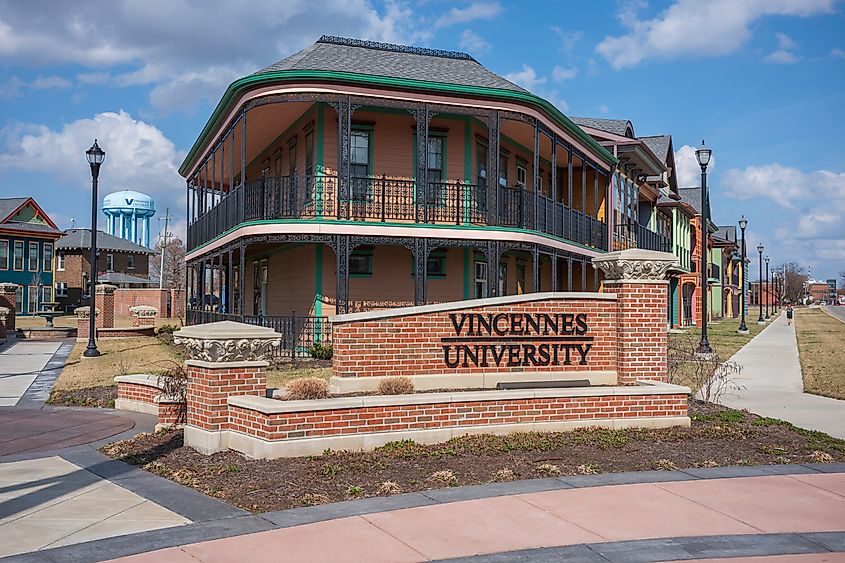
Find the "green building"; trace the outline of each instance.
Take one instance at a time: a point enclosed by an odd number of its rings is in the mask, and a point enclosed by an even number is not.
[[[18,285],[16,301],[18,315],[31,315],[43,309],[43,303],[54,303],[54,243],[63,234],[37,203],[30,196],[17,198],[0,198],[0,282],[14,283]]]

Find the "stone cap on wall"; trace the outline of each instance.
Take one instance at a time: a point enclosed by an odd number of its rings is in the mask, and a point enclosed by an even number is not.
[[[20,285],[15,283],[7,282],[0,282],[0,293],[15,293]]]
[[[117,286],[108,284],[97,284],[95,287],[95,292],[98,294],[109,294],[113,293],[118,289]]]
[[[158,309],[154,307],[145,305],[139,305],[128,308],[130,312],[134,317],[138,317],[147,318],[156,317],[158,313]]]
[[[640,249],[628,249],[624,250],[611,252],[597,256],[592,259],[594,266],[602,270],[607,281],[617,280],[621,281],[638,280],[665,280],[667,272],[678,264],[678,258],[673,254],[664,252]]]
[[[187,326],[173,333],[175,344],[185,346],[191,359],[215,363],[226,362],[261,361],[269,359],[273,352],[281,343],[281,335],[271,328],[230,321],[220,321],[212,323]]]
[[[84,307],[79,307],[74,310],[74,312],[78,318],[90,318],[90,306],[82,306]],[[95,308],[95,316],[99,316],[100,312],[100,308]]]
[[[616,300],[616,295],[611,293],[575,292],[540,292],[506,296],[447,302],[417,306],[403,307],[372,311],[344,314],[330,317],[330,323],[340,323],[361,321],[412,315],[424,314],[503,305],[553,300]]]

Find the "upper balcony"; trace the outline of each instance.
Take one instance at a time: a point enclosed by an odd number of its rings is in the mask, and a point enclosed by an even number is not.
[[[671,238],[651,230],[641,224],[633,222],[628,222],[615,225],[615,229],[614,246],[616,250],[635,248],[665,252],[672,252],[671,242]]]

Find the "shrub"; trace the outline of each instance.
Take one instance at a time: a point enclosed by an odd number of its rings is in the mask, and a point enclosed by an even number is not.
[[[816,463],[831,463],[835,460],[829,453],[822,451],[817,450],[813,451],[809,458]]]
[[[458,481],[454,473],[450,470],[442,470],[434,473],[430,476],[430,480],[437,483],[450,487],[458,486]]]
[[[548,463],[543,463],[536,468],[541,473],[552,476],[560,475],[561,473],[560,468],[556,465]]]
[[[658,459],[654,466],[656,470],[663,470],[670,471],[678,469],[675,463],[668,459]]]
[[[380,484],[378,490],[378,494],[381,496],[388,496],[397,494],[401,493],[401,489],[399,485],[395,482],[391,481],[387,481]]]
[[[514,472],[508,468],[504,468],[499,470],[495,473],[493,477],[493,481],[497,482],[504,481],[510,481],[514,480],[515,476]]]
[[[600,473],[599,468],[596,464],[590,463],[578,465],[577,470],[578,474],[585,475],[595,475]]]
[[[180,329],[175,325],[167,325],[163,325],[157,328],[156,333],[159,334],[171,334]]]
[[[410,394],[414,393],[414,385],[411,379],[407,377],[390,377],[381,380],[378,384],[377,389],[377,394],[382,395],[395,395]]]
[[[302,498],[303,503],[308,506],[312,506],[317,505],[330,503],[331,499],[327,495],[320,493],[306,493]]]
[[[301,378],[292,380],[286,384],[286,393],[285,398],[288,400],[299,400],[322,399],[327,398],[329,394],[328,384],[325,380],[318,378],[311,377],[309,378]]]
[[[311,357],[317,360],[328,360],[332,359],[333,353],[333,348],[331,344],[326,344],[318,342],[315,342],[311,347],[309,351]]]
[[[348,496],[359,496],[363,494],[363,488],[357,485],[349,485],[346,492]]]

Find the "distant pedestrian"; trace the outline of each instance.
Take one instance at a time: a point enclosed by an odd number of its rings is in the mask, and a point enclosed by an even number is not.
[[[787,307],[786,312],[787,321],[789,326],[793,325],[792,324],[793,314],[793,308],[791,304],[790,303]]]

